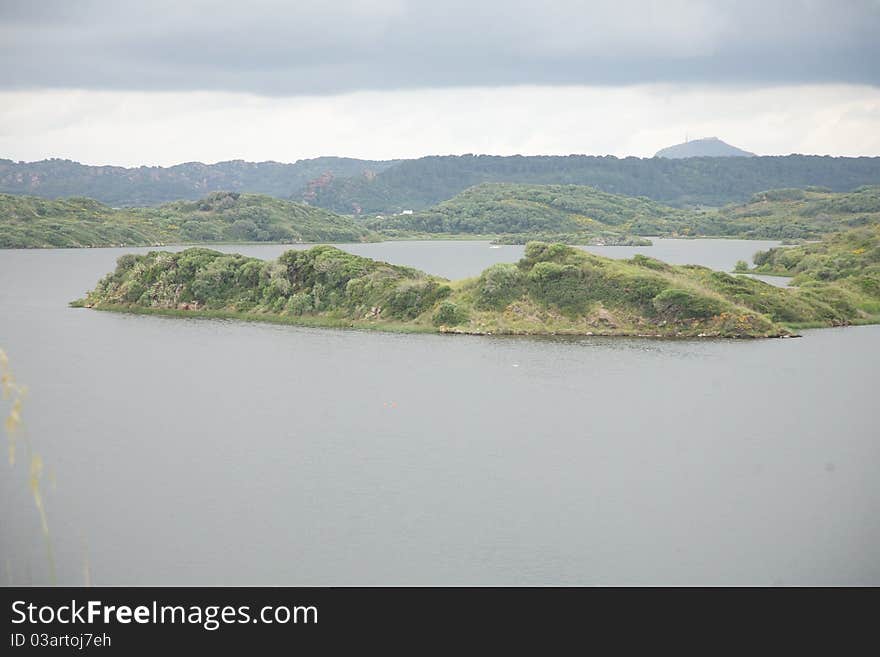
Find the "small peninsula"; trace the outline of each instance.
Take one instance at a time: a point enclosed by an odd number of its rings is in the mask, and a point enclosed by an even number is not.
[[[125,246],[154,246],[176,243],[247,242],[274,243],[375,241],[380,238],[350,218],[304,204],[263,195],[232,192],[214,192],[199,200],[184,200],[167,203],[157,207],[113,208],[92,199],[80,197],[52,200],[35,197],[0,194],[0,248],[59,248]]]
[[[828,326],[875,321],[874,307],[837,281],[804,288],[781,289],[748,277],[740,277],[699,266],[675,266],[641,255],[625,260],[609,259],[558,243],[527,243],[524,256],[517,264],[496,264],[474,278],[452,282],[414,269],[363,258],[327,245],[288,251],[272,262],[195,247],[177,253],[159,252],[119,257],[116,270],[105,277],[87,296],[71,305],[107,310],[187,316],[223,317],[318,326],[371,328],[396,331],[526,335],[613,335],[667,337],[717,337],[744,338],[789,336],[798,325]]]

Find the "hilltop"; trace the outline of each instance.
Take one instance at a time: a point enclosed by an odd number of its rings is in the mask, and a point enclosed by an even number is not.
[[[531,242],[519,263],[493,265],[476,278],[452,282],[406,267],[395,266],[356,256],[327,245],[303,251],[288,251],[272,262],[193,247],[178,253],[159,252],[121,256],[116,269],[75,305],[100,309],[190,316],[227,317],[309,325],[484,334],[557,334],[666,336],[769,337],[790,335],[781,322],[830,325],[877,320],[863,305],[839,294],[838,283],[828,283],[818,290],[783,289],[746,277],[738,277],[697,266],[673,266],[641,255],[628,260],[611,260],[563,245]]]
[[[697,157],[755,157],[755,154],[730,145],[716,137],[709,137],[690,141],[664,148],[657,152],[654,157],[675,159]]]
[[[291,243],[327,241],[334,242],[364,241],[372,238],[371,232],[350,219],[322,209],[261,195],[217,192],[197,201],[178,201],[153,208],[115,209],[91,199],[77,198],[50,200],[35,197],[0,194],[0,248],[83,247],[126,245],[131,246],[176,243],[246,241]]]

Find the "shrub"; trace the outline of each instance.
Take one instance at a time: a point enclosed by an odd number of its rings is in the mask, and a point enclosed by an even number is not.
[[[308,313],[314,310],[314,308],[311,295],[304,293],[298,293],[291,296],[287,301],[284,309],[286,313],[298,316]]]
[[[661,316],[683,319],[705,319],[720,314],[724,309],[721,302],[708,296],[701,295],[691,291],[677,288],[668,288],[655,296],[653,300],[653,306]]]
[[[439,326],[453,326],[461,324],[468,320],[468,314],[466,310],[449,301],[442,301],[432,317],[433,324]]]
[[[482,273],[478,281],[476,304],[479,308],[500,310],[504,308],[517,298],[521,297],[525,290],[525,277],[516,265],[503,263],[491,266]]]
[[[435,280],[406,282],[399,285],[391,295],[388,301],[388,310],[392,316],[407,319],[413,319],[426,310],[440,299],[448,295],[452,291],[448,286],[440,285]]]
[[[565,265],[545,261],[535,264],[528,276],[530,292],[535,299],[546,304],[551,304],[566,312],[576,312],[583,309],[589,301],[589,291],[583,283],[583,274],[579,267],[571,265]]]

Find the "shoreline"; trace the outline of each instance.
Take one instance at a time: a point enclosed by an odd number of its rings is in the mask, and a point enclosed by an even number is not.
[[[381,323],[343,318],[315,316],[288,316],[265,313],[246,313],[222,310],[187,310],[171,308],[152,308],[111,304],[96,306],[87,305],[81,300],[71,301],[68,307],[126,314],[156,316],[190,319],[217,319],[316,328],[371,331],[404,334],[416,334],[525,337],[575,337],[636,338],[658,340],[698,340],[710,339],[748,341],[754,340],[795,338],[804,337],[797,333],[763,336],[723,335],[715,333],[648,333],[628,330],[618,331],[592,330],[588,331],[564,330],[540,332],[518,331],[475,331],[452,327],[392,322]],[[816,323],[788,324],[781,323],[782,327],[794,331],[804,329],[837,328],[847,326]],[[880,316],[869,320],[853,322],[847,325],[865,325],[880,324]]]
[[[302,246],[372,244],[399,242],[487,242],[491,243],[507,234],[444,234],[433,237],[429,234],[423,234],[407,236],[382,236],[384,239],[352,241],[282,242],[251,241],[173,242],[167,242],[147,244],[111,244],[76,246],[50,246],[0,247],[0,251],[20,251],[79,250],[143,248],[161,249],[168,247],[201,248],[210,248],[216,246],[286,246],[297,247]],[[710,235],[692,236],[654,236],[644,236],[649,240],[673,240],[688,241],[711,240],[736,240],[750,242],[781,242],[777,239],[763,238],[753,238],[725,235],[714,236]],[[567,245],[572,246],[639,248],[649,248],[656,245],[595,244],[585,243],[573,243]],[[520,243],[494,243],[498,246],[523,246],[526,242]],[[763,275],[791,276],[788,274],[768,274],[750,270],[742,273],[757,273]]]

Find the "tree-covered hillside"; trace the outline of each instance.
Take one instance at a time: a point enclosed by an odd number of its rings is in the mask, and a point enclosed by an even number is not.
[[[409,209],[420,210],[444,201],[472,186],[487,182],[588,185],[609,193],[644,197],[673,206],[703,205],[716,206],[747,201],[753,193],[772,188],[823,186],[835,191],[847,191],[863,185],[880,184],[880,158],[856,158],[791,155],[783,157],[726,158],[705,157],[676,159],[573,155],[569,156],[463,156],[434,156],[411,160],[377,162],[347,158],[324,157],[292,163],[231,161],[208,165],[196,162],[167,167],[136,167],[89,166],[66,160],[55,159],[29,163],[0,160],[0,192],[52,198],[86,196],[114,206],[145,206],[181,199],[198,199],[213,191],[225,190],[256,193],[303,201],[344,214],[387,214]]]
[[[818,188],[772,190],[756,194],[745,204],[727,206],[721,209],[676,209],[642,197],[630,197],[606,193],[588,186],[566,185],[530,185],[503,183],[486,183],[468,189],[451,199],[423,211],[377,217],[367,220],[367,226],[391,236],[409,233],[502,235],[507,242],[516,237],[522,244],[531,235],[569,235],[568,242],[601,240],[612,244],[626,236],[732,236],[756,239],[786,239],[815,238],[827,233],[880,222],[880,186],[863,187],[848,193],[835,193]]]
[[[716,209],[676,209],[647,199],[610,194],[587,186],[486,183],[469,189],[449,200],[421,212],[373,217],[364,222],[304,204],[260,195],[216,192],[198,201],[178,201],[157,207],[114,209],[85,197],[52,201],[28,196],[0,195],[0,248],[93,246],[245,241],[268,242],[338,242],[385,238],[494,236],[499,242],[524,243],[534,239],[579,244],[650,244],[644,236],[719,236],[770,239],[813,239],[832,232],[880,223],[880,186],[863,187],[849,193],[835,193],[818,188],[773,190],[755,194],[748,203]]]
[[[92,166],[61,159],[52,159],[35,162],[16,162],[0,159],[0,193],[24,194],[52,199],[75,196],[89,197],[113,206],[138,206],[155,205],[179,199],[198,199],[214,191],[234,191],[264,194],[282,198],[295,196],[297,201],[306,199],[310,185],[319,184],[336,176],[351,176],[372,175],[396,163],[333,157],[323,157],[290,163],[268,162],[251,163],[239,160],[209,164],[193,162],[167,167],[140,167]]]
[[[386,214],[408,210],[420,210],[452,198],[467,188],[486,182],[507,182],[533,184],[572,184],[592,186],[602,191],[629,196],[642,196],[673,206],[716,206],[746,202],[754,193],[773,188],[822,186],[834,191],[848,191],[863,185],[880,184],[880,158],[845,158],[793,155],[783,157],[650,159],[585,156],[439,156],[403,161],[377,174],[335,178],[315,190],[312,203],[341,213]]]
[[[553,234],[581,235],[585,241],[591,237],[612,239],[624,235],[657,235],[671,232],[687,220],[689,213],[656,203],[648,199],[609,194],[587,186],[567,185],[530,185],[506,183],[486,183],[468,189],[451,199],[419,212],[377,217],[367,220],[367,227],[388,233],[405,232],[444,234],[518,235]]]
[[[681,232],[691,235],[735,236],[753,239],[813,239],[823,235],[855,227],[880,223],[880,185],[862,187],[847,193],[834,193],[824,188],[790,189],[779,189],[757,193],[747,203],[727,206],[717,211],[694,213],[692,226]]]
[[[130,246],[175,243],[239,241],[276,242],[345,242],[372,239],[371,233],[353,220],[322,209],[266,196],[231,192],[216,192],[199,201],[179,201],[154,208],[114,209],[91,199],[79,198],[48,200],[34,197],[0,194],[0,248],[80,247],[126,245]]]

